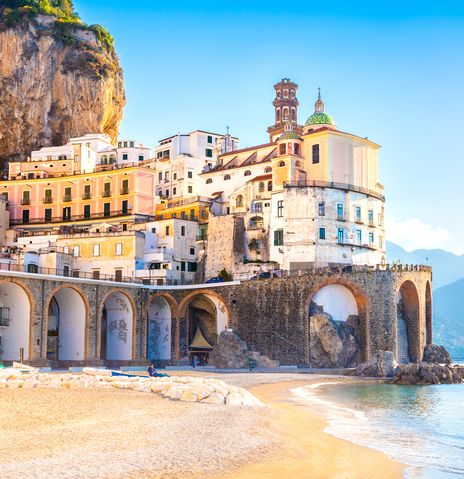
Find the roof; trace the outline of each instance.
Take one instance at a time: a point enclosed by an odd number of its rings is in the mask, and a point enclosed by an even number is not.
[[[309,131],[302,136],[306,136],[324,132],[329,132],[333,134],[344,136],[344,135],[349,136],[369,143],[374,147],[379,148],[382,146],[365,137],[361,137],[357,135],[336,129],[336,130],[332,128],[322,125],[321,124],[321,128],[314,129]]]
[[[315,125],[322,124],[326,125],[328,124],[333,126],[334,122],[331,116],[330,116],[324,112],[316,112],[310,116],[307,120],[305,124],[305,126]]]
[[[197,327],[197,328],[194,339],[193,340],[189,346],[189,348],[202,349],[213,349],[212,345],[208,343],[201,331],[199,327]]]
[[[254,178],[250,181],[256,181],[263,180],[272,179],[272,173],[268,173],[270,174],[261,175]]]

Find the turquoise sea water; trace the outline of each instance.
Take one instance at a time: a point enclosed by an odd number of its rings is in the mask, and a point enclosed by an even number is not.
[[[409,466],[405,477],[409,479],[454,479],[464,476],[464,385],[401,386],[367,382],[363,384],[343,385],[323,383],[292,390],[296,399],[324,412],[328,416],[329,424],[326,431],[334,435],[362,445],[383,451],[393,458]]]

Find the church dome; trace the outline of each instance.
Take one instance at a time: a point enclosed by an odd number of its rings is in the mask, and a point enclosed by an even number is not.
[[[287,130],[282,133],[278,139],[278,141],[285,140],[291,140],[289,139],[296,140],[301,140],[300,136],[294,131],[290,130]]]
[[[316,125],[332,125],[335,123],[334,122],[331,116],[330,116],[324,112],[316,112],[310,116],[307,120],[305,124],[305,126]]]

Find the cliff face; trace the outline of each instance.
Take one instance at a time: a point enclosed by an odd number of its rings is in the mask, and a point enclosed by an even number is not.
[[[64,144],[72,137],[92,132],[104,132],[116,141],[125,99],[122,71],[113,49],[108,47],[95,30],[73,26],[63,30],[52,15],[38,15],[12,27],[0,29],[0,160],[5,161],[26,159],[30,151],[41,147]]]

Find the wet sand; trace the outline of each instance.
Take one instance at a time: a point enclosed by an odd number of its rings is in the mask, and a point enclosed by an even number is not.
[[[75,479],[172,479],[176,478],[267,479],[299,478],[350,479],[401,478],[403,467],[383,454],[333,437],[323,432],[326,423],[321,416],[290,400],[289,388],[322,381],[320,377],[286,374],[213,374],[229,383],[248,388],[269,407],[263,408],[234,407],[172,401],[151,394],[125,390],[107,389],[34,389],[30,390],[6,389],[0,391],[0,478],[5,479]]]

